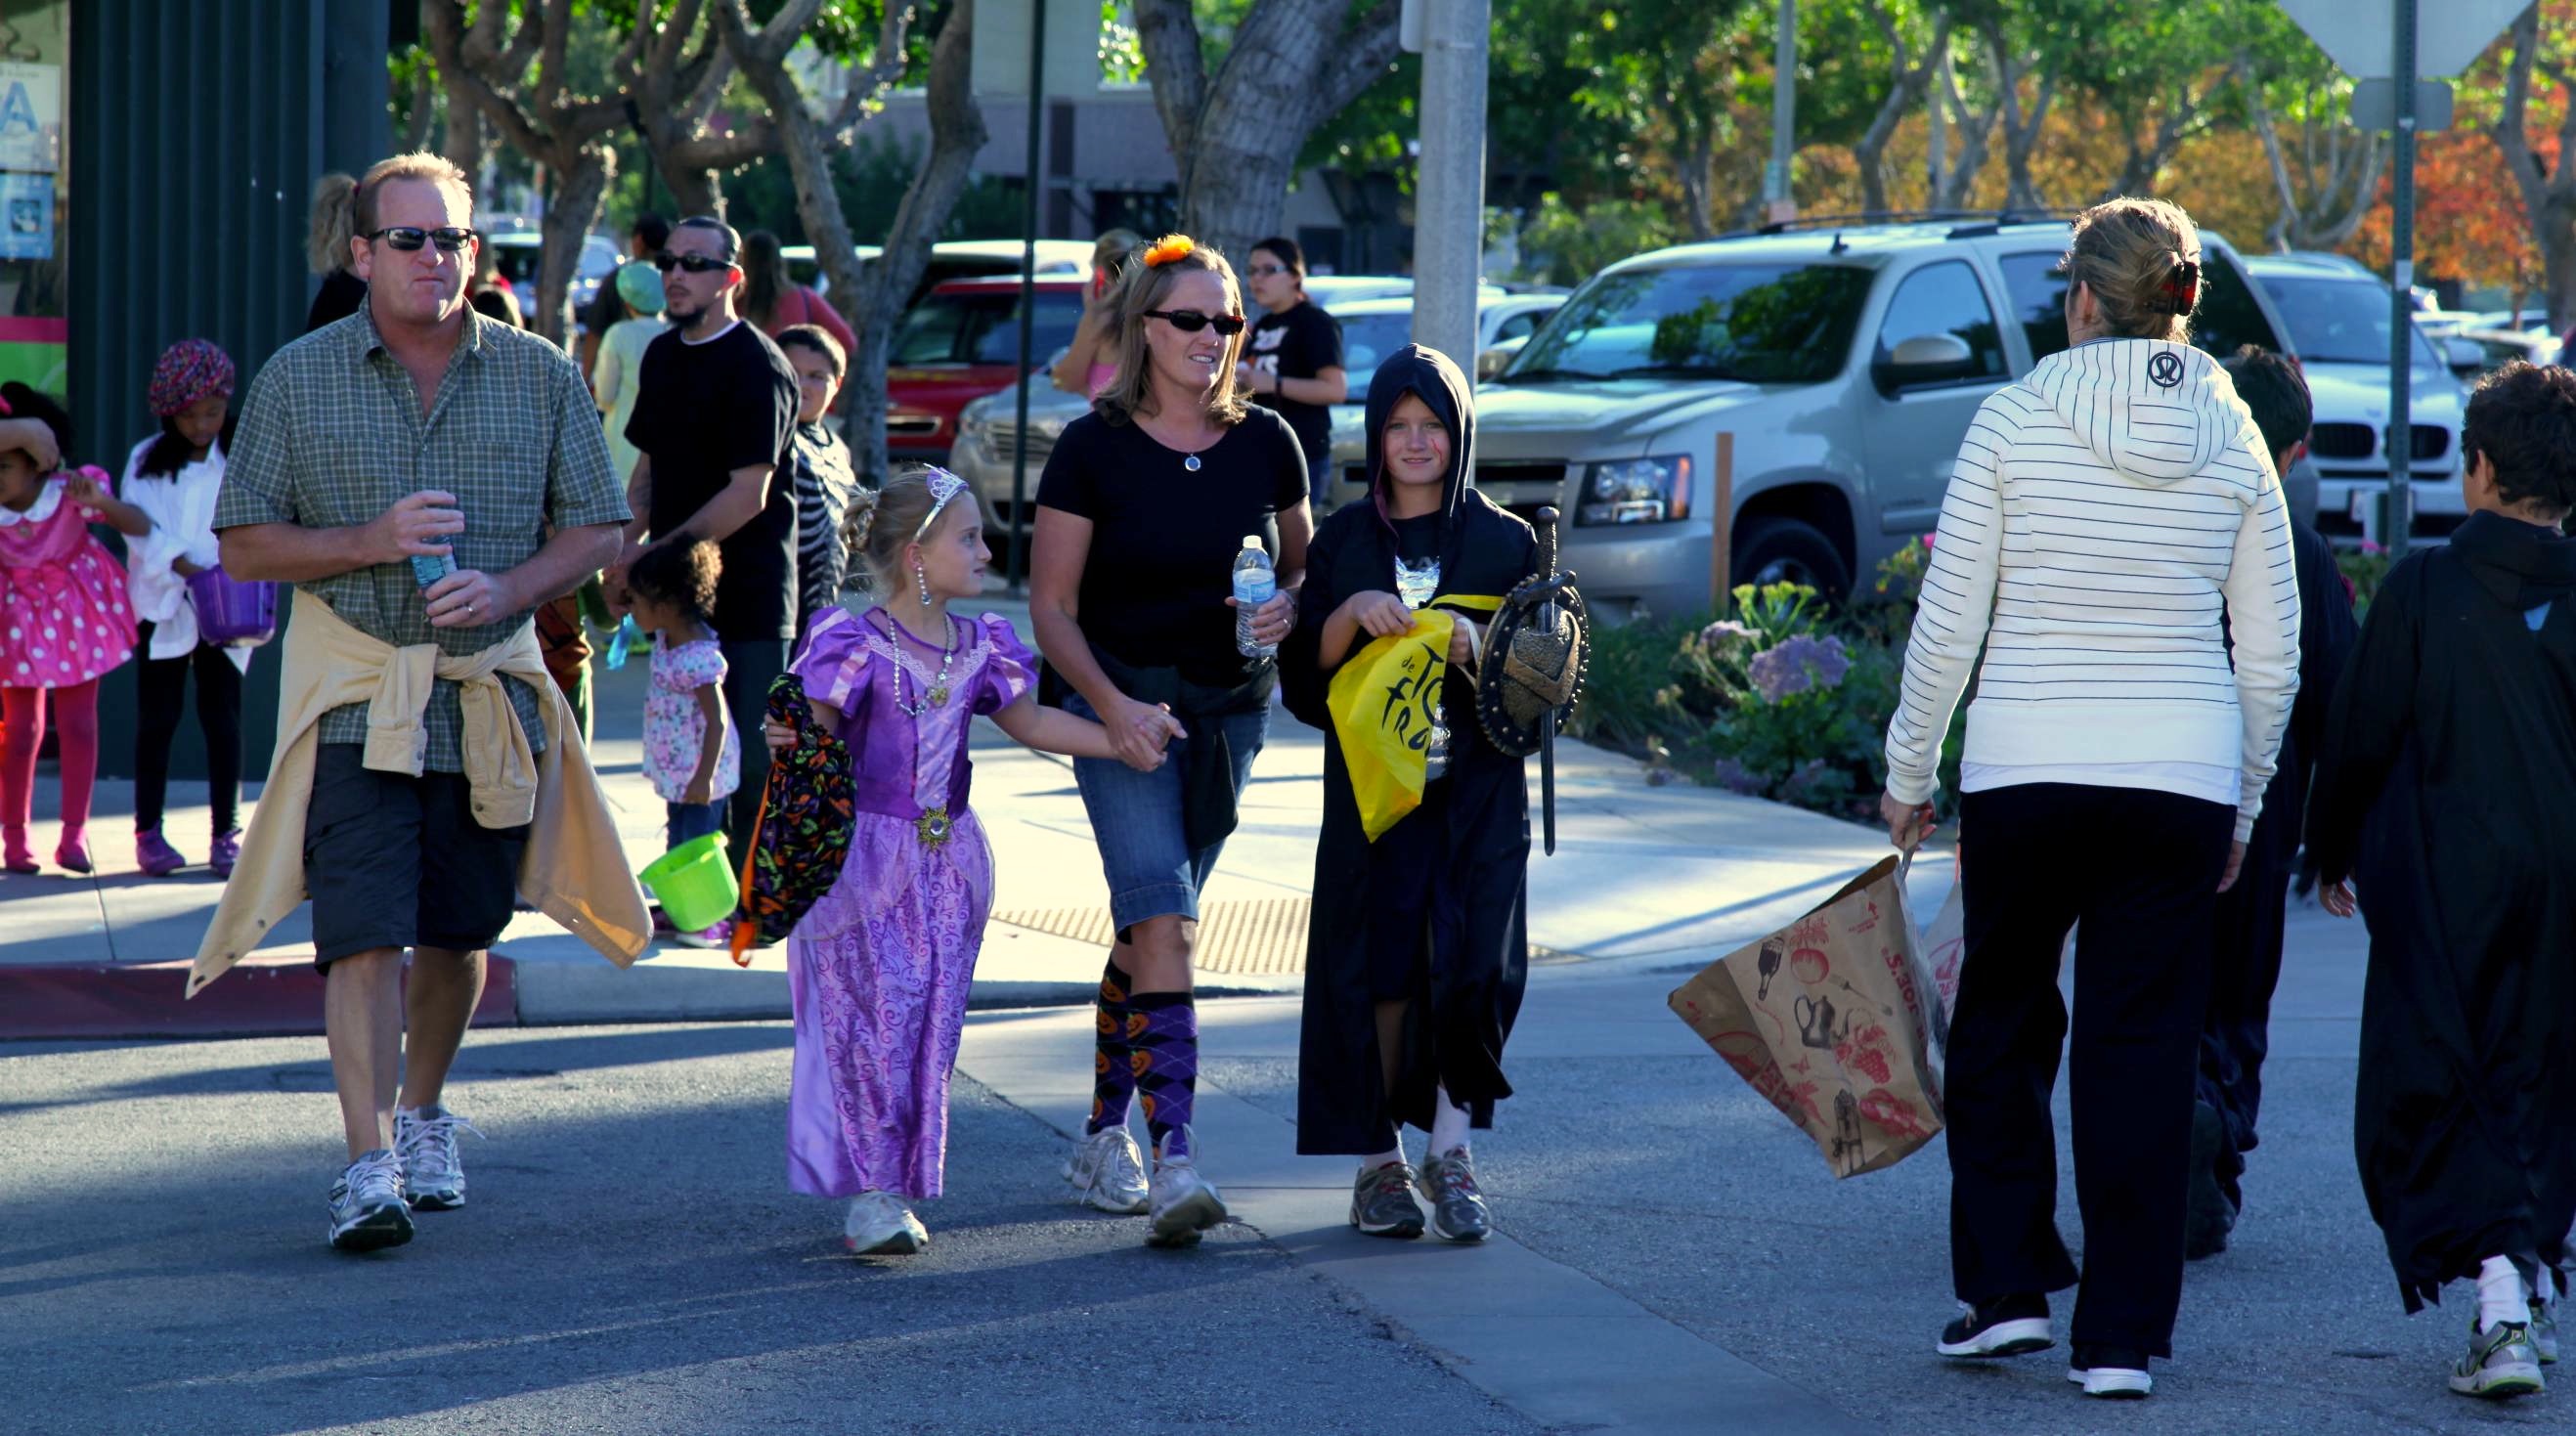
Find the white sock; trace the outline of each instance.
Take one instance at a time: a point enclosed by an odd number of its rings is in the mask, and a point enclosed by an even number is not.
[[[2478,1280],[2481,1332],[2499,1325],[2525,1323],[2530,1320],[2529,1304],[2533,1293],[2517,1266],[2507,1257],[2493,1256],[2484,1260]]]
[[[2539,1270],[2539,1278],[2534,1286],[2533,1303],[2548,1311],[2554,1312],[2560,1300],[2557,1282],[2554,1273],[2557,1269],[2544,1266]]]
[[[1360,1165],[1360,1173],[1367,1173],[1388,1165],[1401,1163],[1406,1160],[1400,1131],[1396,1143],[1387,1151],[1362,1158]]]
[[[1429,1156],[1436,1159],[1467,1147],[1469,1143],[1470,1115],[1467,1110],[1454,1104],[1443,1085],[1437,1091],[1437,1102],[1429,1146]]]

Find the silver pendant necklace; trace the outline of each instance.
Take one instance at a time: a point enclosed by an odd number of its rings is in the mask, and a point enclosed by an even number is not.
[[[946,645],[943,650],[940,667],[932,686],[919,702],[907,704],[903,698],[903,683],[908,666],[900,661],[896,662],[895,685],[895,700],[898,710],[908,717],[917,719],[933,707],[944,704],[949,694],[948,681],[952,663],[957,650],[954,625],[953,620],[947,624]],[[900,625],[894,638],[896,649],[900,652]]]
[[[1184,458],[1183,466],[1186,471],[1195,473],[1201,470],[1202,463],[1198,453],[1191,453]]]

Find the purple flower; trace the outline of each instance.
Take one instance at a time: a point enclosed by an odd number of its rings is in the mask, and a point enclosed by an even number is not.
[[[1790,638],[1752,658],[1746,670],[1758,693],[1767,702],[1778,703],[1790,695],[1816,689],[1832,689],[1840,686],[1851,665],[1839,638],[1802,635]]]
[[[1764,780],[1733,758],[1721,758],[1714,764],[1711,775],[1714,784],[1733,792],[1749,796],[1760,796],[1768,786]]]
[[[1780,782],[1780,794],[1781,800],[1800,806],[1812,806],[1818,789],[1829,784],[1835,774],[1831,764],[1822,758],[1808,760],[1794,769]]]

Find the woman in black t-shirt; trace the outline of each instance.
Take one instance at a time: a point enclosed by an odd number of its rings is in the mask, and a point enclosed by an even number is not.
[[[1257,320],[1236,377],[1254,400],[1282,414],[1299,438],[1308,465],[1310,501],[1320,507],[1329,494],[1331,466],[1330,407],[1348,399],[1340,323],[1308,298],[1303,287],[1307,267],[1300,247],[1291,239],[1276,237],[1260,241],[1251,251],[1246,270],[1252,300],[1265,311]]]
[[[1246,406],[1235,385],[1245,323],[1233,271],[1219,254],[1169,236],[1130,259],[1114,294],[1116,381],[1059,438],[1040,481],[1031,570],[1033,623],[1060,706],[1105,724],[1122,761],[1075,760],[1076,777],[1101,850],[1117,937],[1102,982],[1094,1110],[1083,1147],[1065,1171],[1082,1201],[1104,1211],[1152,1214],[1151,1245],[1189,1245],[1228,1215],[1218,1192],[1195,1174],[1189,1129],[1198,1051],[1191,974],[1200,890],[1213,869],[1267,726],[1275,664],[1237,650],[1230,572],[1246,536],[1260,536],[1273,555],[1279,594],[1252,615],[1255,642],[1273,646],[1292,631],[1311,527],[1303,450],[1278,415]],[[1150,1186],[1125,1120],[1130,1095],[1139,1096],[1157,1153]],[[1184,736],[1166,743],[1165,707],[1178,717]]]

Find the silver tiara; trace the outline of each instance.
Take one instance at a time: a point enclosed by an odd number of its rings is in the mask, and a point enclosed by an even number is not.
[[[912,541],[917,543],[924,538],[948,503],[966,489],[965,481],[946,469],[931,465],[926,476],[934,504],[917,527]]]

